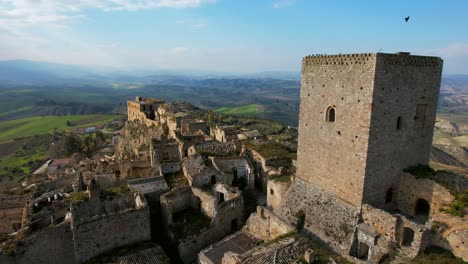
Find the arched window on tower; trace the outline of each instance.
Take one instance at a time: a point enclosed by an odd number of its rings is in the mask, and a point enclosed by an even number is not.
[[[336,116],[335,109],[332,107],[328,107],[327,111],[326,112],[326,121],[329,122],[335,122],[335,114]]]
[[[403,125],[403,121],[402,116],[399,116],[397,119],[396,129],[398,130],[402,130],[401,129]]]

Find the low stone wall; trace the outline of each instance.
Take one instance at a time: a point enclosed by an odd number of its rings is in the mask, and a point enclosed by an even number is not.
[[[247,221],[246,225],[244,226],[244,230],[251,235],[259,240],[268,241],[272,240],[279,236],[297,230],[293,226],[285,222],[278,216],[276,214],[264,207],[258,206],[256,212],[252,214]]]
[[[199,252],[206,247],[215,242],[223,238],[227,233],[220,232],[218,228],[214,227],[204,231],[197,235],[186,239],[180,242],[178,246],[178,251],[180,259],[186,264],[191,263],[196,260],[198,252]]]
[[[139,242],[151,240],[150,215],[149,208],[145,206],[137,209],[130,209],[117,213],[105,215],[101,215],[73,222],[73,230],[75,242],[76,258],[77,262],[83,262],[117,247],[133,244]]]
[[[61,177],[48,181],[41,183],[39,187],[43,192],[47,192],[58,189],[70,187],[77,178],[79,176],[75,173],[71,173]]]
[[[391,214],[380,209],[378,209],[366,204],[363,204],[362,209],[362,218],[365,223],[369,225],[378,232],[383,235],[387,238],[392,241],[397,241],[396,235],[398,219]]]
[[[71,232],[69,223],[64,223],[56,226],[46,228],[37,233],[32,235],[26,239],[17,247],[16,254],[16,260],[18,264],[28,264],[32,263],[39,264],[75,264],[75,252],[72,232]]]

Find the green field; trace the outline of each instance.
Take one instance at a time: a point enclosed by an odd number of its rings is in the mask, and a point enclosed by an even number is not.
[[[223,114],[242,115],[249,116],[253,116],[259,113],[263,113],[263,109],[261,105],[255,104],[250,104],[248,105],[238,106],[224,107],[216,109],[215,112],[218,112]]]
[[[18,138],[48,133],[55,129],[62,130],[66,130],[78,127],[84,127],[93,126],[110,122],[118,117],[117,115],[79,115],[75,116],[40,116],[25,118],[9,121],[0,122],[0,143],[12,140]],[[69,121],[72,126],[67,126],[67,121]]]

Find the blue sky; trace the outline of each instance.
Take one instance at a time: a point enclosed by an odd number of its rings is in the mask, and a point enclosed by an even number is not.
[[[208,70],[226,72],[299,71],[302,56],[317,53],[342,53],[410,51],[414,54],[441,56],[445,61],[444,74],[468,73],[468,1],[364,1],[274,0],[96,0],[0,0],[0,60],[23,59],[85,65],[100,65],[140,69]],[[405,16],[410,16],[409,23],[404,22]]]

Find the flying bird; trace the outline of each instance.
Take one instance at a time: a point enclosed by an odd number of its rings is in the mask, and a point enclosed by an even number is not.
[[[407,21],[411,18],[409,16],[404,18],[406,23],[407,22],[409,22]]]

